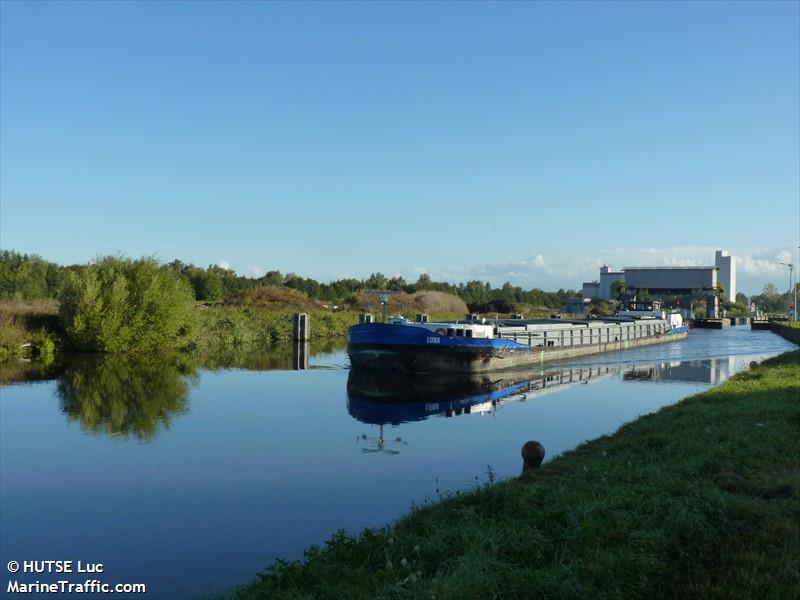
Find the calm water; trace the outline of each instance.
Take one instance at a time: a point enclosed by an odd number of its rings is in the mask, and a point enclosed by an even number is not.
[[[203,367],[171,360],[87,359],[57,367],[50,373],[5,373],[3,381],[24,378],[40,380],[3,386],[0,392],[0,483],[2,596],[6,595],[8,560],[49,559],[104,562],[103,582],[147,583],[149,598],[183,598],[222,592],[247,581],[277,557],[298,558],[309,544],[321,542],[340,527],[352,531],[383,525],[404,514],[412,503],[437,498],[437,491],[467,490],[486,480],[489,467],[502,479],[520,471],[519,448],[529,438],[543,442],[549,459],[583,441],[615,430],[623,423],[720,382],[747,364],[795,347],[771,332],[752,332],[745,326],[719,331],[693,330],[687,341],[547,365],[545,370],[473,379],[453,378],[408,381],[349,372],[343,350],[312,355],[309,370],[291,371],[291,352],[213,357]],[[19,581],[52,581],[65,578],[38,574],[18,577]]]

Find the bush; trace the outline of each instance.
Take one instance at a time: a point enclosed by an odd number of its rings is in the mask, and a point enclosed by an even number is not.
[[[187,344],[192,328],[192,311],[193,295],[190,287],[171,270],[159,268],[158,264],[152,257],[134,260],[117,257],[106,257],[78,272],[70,273],[62,293],[59,316],[68,340],[74,349],[107,352],[149,351],[165,348],[179,348]]]

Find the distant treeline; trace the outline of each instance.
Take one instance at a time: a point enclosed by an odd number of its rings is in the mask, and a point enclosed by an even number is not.
[[[301,291],[311,298],[330,303],[342,303],[364,291],[381,289],[400,290],[409,293],[424,291],[441,291],[459,296],[475,312],[511,312],[520,304],[557,309],[564,298],[578,296],[576,291],[560,289],[556,292],[546,292],[536,288],[526,290],[507,282],[500,287],[492,287],[490,283],[475,280],[458,284],[433,281],[428,274],[421,274],[415,283],[408,282],[402,277],[387,277],[381,273],[375,273],[365,279],[347,278],[325,283],[291,273],[283,274],[278,271],[270,271],[259,277],[242,276],[231,270],[212,265],[205,268],[175,260],[159,267],[174,272],[190,286],[197,301],[212,302],[223,302],[237,297],[247,290],[263,286],[282,286]],[[61,297],[70,272],[80,272],[86,265],[61,266],[37,256],[4,250],[0,252],[0,299],[16,299],[29,300]]]

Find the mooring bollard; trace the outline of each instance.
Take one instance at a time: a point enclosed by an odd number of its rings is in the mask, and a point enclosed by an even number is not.
[[[374,319],[373,315],[370,313],[363,313],[359,314],[359,324],[364,324],[373,323]]]
[[[293,341],[308,341],[310,338],[310,319],[308,314],[304,313],[294,313],[292,319]]]
[[[530,470],[539,468],[542,463],[545,456],[545,450],[542,444],[537,441],[528,441],[522,446],[521,453],[523,460],[523,473]]]

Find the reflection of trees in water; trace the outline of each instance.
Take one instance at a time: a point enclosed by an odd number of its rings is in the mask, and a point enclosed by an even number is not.
[[[0,363],[0,385],[7,385],[47,380],[52,379],[56,376],[60,369],[60,364],[51,361],[47,362],[35,360],[28,361],[18,360],[12,360]]]
[[[61,409],[70,422],[78,421],[84,431],[128,438],[133,436],[141,441],[151,441],[161,428],[168,428],[174,416],[187,412],[189,386],[198,369],[218,370],[231,368],[253,370],[289,369],[293,367],[292,345],[265,346],[248,345],[195,355],[189,354],[155,356],[132,354],[119,355],[61,354],[53,364],[17,361],[0,365],[0,384],[5,385],[24,382],[57,379],[57,391]],[[327,344],[315,342],[312,347],[314,354],[342,349],[341,341],[335,340]]]
[[[281,344],[272,346],[246,345],[221,347],[214,350],[201,353],[193,357],[198,363],[201,368],[212,370],[233,369],[239,369],[260,371],[277,370],[286,370],[294,368],[293,359],[293,348],[291,344]],[[346,348],[338,339],[330,341],[317,341],[307,346],[307,350],[313,355],[327,353]]]
[[[187,411],[188,387],[188,376],[194,376],[194,368],[178,357],[126,355],[106,355],[87,357],[66,366],[58,381],[58,391],[62,412],[67,415],[69,422],[78,421],[84,431],[124,437],[134,436],[141,441],[149,441],[154,438],[160,427],[169,428],[172,418]]]
[[[250,345],[223,347],[201,353],[195,357],[202,368],[214,371],[226,369],[238,369],[259,371],[285,369],[291,369],[292,360],[291,346],[283,345],[276,347],[261,347]]]

